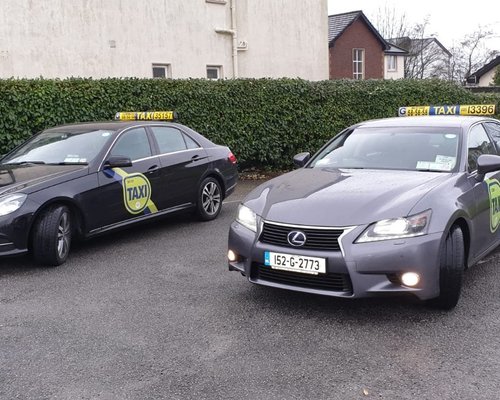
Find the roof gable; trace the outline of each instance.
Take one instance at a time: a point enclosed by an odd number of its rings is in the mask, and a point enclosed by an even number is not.
[[[500,55],[499,55],[486,64],[481,68],[471,75],[476,77],[479,78],[491,70],[500,65]]]
[[[349,26],[356,21],[359,20],[363,21],[381,44],[384,50],[389,49],[389,45],[370,22],[361,10],[357,10],[359,11],[354,11],[340,14],[330,15],[328,18],[328,37],[329,45],[332,46],[336,39],[338,39]]]
[[[417,49],[420,51],[428,47],[433,43],[439,47],[442,51],[442,52],[451,57],[452,55],[448,49],[435,37],[421,38],[400,37],[398,38],[392,38],[387,40],[390,44],[395,45],[411,53],[413,49]]]

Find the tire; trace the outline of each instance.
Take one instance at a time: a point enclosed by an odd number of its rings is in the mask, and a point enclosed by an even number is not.
[[[214,178],[208,177],[203,180],[198,191],[197,206],[197,214],[200,219],[204,221],[208,221],[217,218],[222,208],[222,191],[220,183]]]
[[[57,266],[63,264],[67,259],[69,254],[72,236],[72,225],[71,214],[69,210],[66,206],[59,205],[50,207],[43,211],[36,223],[34,229],[32,243],[33,256],[36,262],[48,266]]]
[[[450,230],[441,248],[440,259],[439,283],[440,293],[438,297],[429,301],[429,304],[433,307],[445,310],[449,310],[453,308],[457,305],[461,291],[463,275],[465,268],[465,253],[463,233],[459,226],[454,225]]]

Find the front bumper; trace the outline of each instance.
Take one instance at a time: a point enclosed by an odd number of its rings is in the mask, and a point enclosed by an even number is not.
[[[0,256],[12,256],[28,253],[28,247],[30,231],[35,213],[39,206],[28,198],[21,208],[12,213],[0,217]]]
[[[229,235],[229,248],[240,257],[236,262],[229,262],[229,269],[239,271],[253,283],[285,289],[331,296],[353,298],[392,295],[412,295],[422,300],[430,299],[439,295],[439,251],[443,233],[435,233],[412,238],[365,243],[353,243],[365,227],[357,227],[345,233],[340,240],[342,251],[306,250],[272,245],[258,241],[255,233],[234,221],[231,225]],[[326,275],[312,275],[274,270],[264,265],[264,251],[326,258]],[[403,272],[417,272],[421,279],[417,287],[407,287],[400,282],[399,277]]]

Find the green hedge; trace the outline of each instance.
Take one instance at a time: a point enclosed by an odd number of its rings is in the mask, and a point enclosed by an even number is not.
[[[216,142],[230,146],[242,165],[269,168],[285,168],[290,166],[292,156],[299,151],[316,151],[319,146],[346,126],[367,119],[396,116],[398,106],[411,105],[499,102],[500,95],[477,95],[451,83],[436,80],[360,81],[330,81],[312,82],[295,79],[248,79],[217,81],[197,80],[129,79],[6,80],[0,80],[0,152],[4,153],[39,130],[64,123],[111,119],[117,111],[175,110],[179,113],[179,120]]]

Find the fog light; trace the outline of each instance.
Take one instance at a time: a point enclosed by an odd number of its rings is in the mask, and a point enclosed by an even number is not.
[[[238,257],[236,253],[235,253],[231,250],[229,250],[227,256],[229,261],[233,262],[238,260]]]
[[[416,286],[419,282],[420,278],[419,274],[412,272],[408,272],[403,274],[402,273],[401,279],[402,283],[406,286],[412,287]]]

